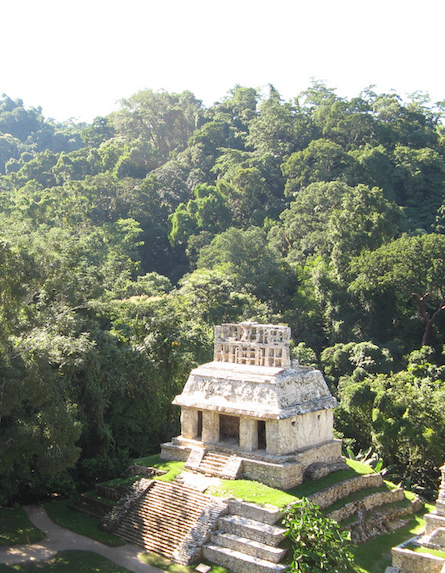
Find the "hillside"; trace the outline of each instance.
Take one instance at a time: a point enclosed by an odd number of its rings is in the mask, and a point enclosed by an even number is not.
[[[193,93],[139,92],[121,103],[120,110],[89,124],[57,124],[42,117],[41,110],[5,96],[0,100],[0,226],[2,238],[0,285],[0,422],[0,504],[40,498],[50,492],[69,493],[116,475],[131,458],[157,452],[159,444],[178,432],[178,412],[171,404],[193,366],[210,359],[214,324],[245,319],[288,324],[293,330],[293,357],[321,368],[340,402],[335,427],[352,453],[372,449],[390,471],[392,479],[426,495],[435,496],[440,466],[445,458],[443,405],[445,314],[445,159],[442,108],[416,93],[406,102],[394,93],[378,94],[368,90],[349,101],[317,81],[291,101],[283,101],[273,86],[263,97],[253,88],[237,86],[218,103],[206,109]]]

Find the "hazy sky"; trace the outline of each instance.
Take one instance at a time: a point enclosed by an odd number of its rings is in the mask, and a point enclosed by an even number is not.
[[[206,106],[220,100],[237,84],[260,88],[271,82],[286,100],[295,96],[310,85],[312,78],[323,80],[341,96],[354,97],[371,84],[375,84],[377,93],[393,89],[403,97],[415,91],[429,92],[432,101],[445,100],[443,29],[445,21],[445,0],[370,0],[277,0],[266,2],[247,0],[126,0],[119,2],[112,0],[0,0],[0,93],[23,99],[25,106],[41,106],[45,116],[61,120],[71,118],[88,121],[119,108],[117,101],[142,89],[176,91],[191,90]]]

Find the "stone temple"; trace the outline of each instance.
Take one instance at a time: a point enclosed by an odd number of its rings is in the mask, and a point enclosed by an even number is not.
[[[341,440],[333,439],[333,410],[338,402],[331,394],[321,372],[311,367],[301,366],[290,358],[290,327],[274,325],[261,325],[252,321],[238,324],[223,324],[215,328],[214,360],[192,370],[181,394],[175,397],[173,404],[181,406],[181,435],[162,445],[161,455],[163,459],[186,461],[186,467],[195,471],[226,478],[243,478],[255,480],[280,489],[289,489],[309,477],[314,479],[345,466],[341,454]]]

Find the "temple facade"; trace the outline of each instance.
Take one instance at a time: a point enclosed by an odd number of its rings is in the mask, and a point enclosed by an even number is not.
[[[333,412],[337,400],[332,396],[320,371],[291,362],[290,353],[290,328],[278,325],[261,325],[252,321],[238,324],[224,324],[215,328],[214,360],[191,371],[182,393],[175,398],[172,403],[181,407],[181,434],[162,447],[161,457],[186,461],[190,469],[218,475],[218,471],[213,471],[206,460],[219,454],[219,474],[223,477],[244,477],[286,489],[302,482],[306,471],[315,467],[325,474],[341,465],[341,441],[333,439]]]

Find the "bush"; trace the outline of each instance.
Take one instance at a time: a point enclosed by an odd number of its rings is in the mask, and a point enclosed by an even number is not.
[[[287,507],[284,519],[284,525],[288,528],[287,535],[290,539],[293,554],[290,568],[290,572],[297,572],[318,573],[322,572],[337,573],[345,573],[353,570],[353,556],[351,552],[350,536],[349,532],[341,531],[340,527],[336,521],[324,517],[317,506],[304,498]]]

